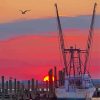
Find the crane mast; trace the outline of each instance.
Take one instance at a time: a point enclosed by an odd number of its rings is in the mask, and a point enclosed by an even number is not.
[[[84,75],[86,72],[87,62],[88,62],[90,51],[93,38],[93,34],[94,26],[95,18],[96,6],[97,4],[95,2],[93,12],[92,19],[89,32],[87,43],[86,52],[85,58],[84,69]]]
[[[55,4],[56,11],[57,17],[58,27],[59,31],[60,43],[62,53],[64,64],[64,68],[65,66],[66,71],[65,71],[68,76],[68,71],[67,67],[66,56],[65,51],[64,53],[65,47],[63,35],[61,24],[59,16],[57,4]]]
[[[66,70],[66,75],[69,76],[73,75],[73,76],[77,75],[81,75],[86,73],[88,60],[89,58],[90,51],[92,43],[93,37],[94,23],[95,19],[96,5],[97,5],[95,2],[93,11],[92,20],[90,26],[88,38],[87,43],[86,49],[84,50],[79,49],[75,47],[75,48],[72,46],[68,49],[65,48],[64,40],[63,35],[61,24],[58,11],[57,4],[55,4],[56,10],[57,18],[59,33],[60,42],[60,46],[62,53],[64,64],[64,66]],[[80,56],[84,53],[84,55],[85,53],[84,58],[82,61],[82,56]],[[66,56],[67,54],[67,58]],[[83,63],[84,61],[84,65]]]

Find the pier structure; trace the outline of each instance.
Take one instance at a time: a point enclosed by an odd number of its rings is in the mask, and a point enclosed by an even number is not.
[[[11,78],[8,80],[7,81],[3,75],[1,78],[1,84],[2,82],[1,87],[0,98],[2,98],[2,100],[5,100],[5,98],[8,98],[8,100],[20,100],[20,99],[22,100],[31,99],[35,100],[35,98],[48,98],[44,100],[50,100],[48,99],[53,98],[55,97],[54,92],[55,87],[58,86],[59,86],[58,82],[56,81],[61,80],[60,85],[64,85],[63,84],[63,79],[64,81],[63,77],[65,73],[64,74],[64,69],[60,70],[57,73],[57,70],[54,66],[54,69],[50,69],[48,73],[50,78],[49,77],[49,82],[45,81],[47,82],[38,82],[40,81],[36,80],[33,78],[30,80],[28,80],[25,82],[17,80],[14,77],[13,79]],[[97,100],[95,98],[98,97],[99,99],[100,95],[100,92],[98,87],[96,87],[97,89],[94,95],[94,98],[93,100]],[[56,76],[58,76],[58,80],[55,81],[57,82],[54,81],[52,77],[53,75]],[[59,74],[60,72],[60,76]],[[61,79],[62,77],[62,81]],[[56,82],[56,86],[55,84]],[[55,98],[54,100],[56,100]]]

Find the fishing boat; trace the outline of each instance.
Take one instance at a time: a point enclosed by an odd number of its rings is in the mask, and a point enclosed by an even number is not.
[[[80,48],[76,48],[76,45],[75,47],[71,46],[71,47],[66,49],[65,46],[64,41],[63,34],[61,26],[60,19],[58,11],[57,4],[55,4],[57,16],[58,27],[59,31],[60,44],[63,58],[65,71],[64,80],[64,84],[59,86],[55,88],[55,94],[58,100],[91,100],[92,97],[95,91],[95,87],[94,86],[90,75],[88,70],[87,69],[87,65],[90,53],[91,46],[93,38],[93,31],[94,25],[95,13],[96,5],[97,5],[95,2],[93,12],[92,19],[89,32],[86,48],[85,50],[81,50]]]

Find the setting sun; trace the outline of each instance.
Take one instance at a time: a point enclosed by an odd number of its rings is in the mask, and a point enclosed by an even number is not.
[[[49,81],[49,76],[48,75],[44,77],[43,81]],[[52,78],[54,82],[54,75]]]

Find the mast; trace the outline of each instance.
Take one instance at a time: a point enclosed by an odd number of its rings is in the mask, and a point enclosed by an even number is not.
[[[88,62],[90,51],[92,43],[93,37],[93,33],[94,27],[95,17],[96,7],[97,3],[95,3],[94,6],[92,18],[90,28],[87,42],[86,53],[85,57],[84,70],[84,75],[86,72],[87,62]]]
[[[63,35],[61,24],[59,16],[57,4],[55,4],[56,12],[57,16],[58,28],[59,32],[60,44],[61,49],[64,63],[64,68],[65,66],[66,71],[65,71],[68,76],[68,71],[66,59],[66,55],[64,51],[65,49],[65,47]]]

